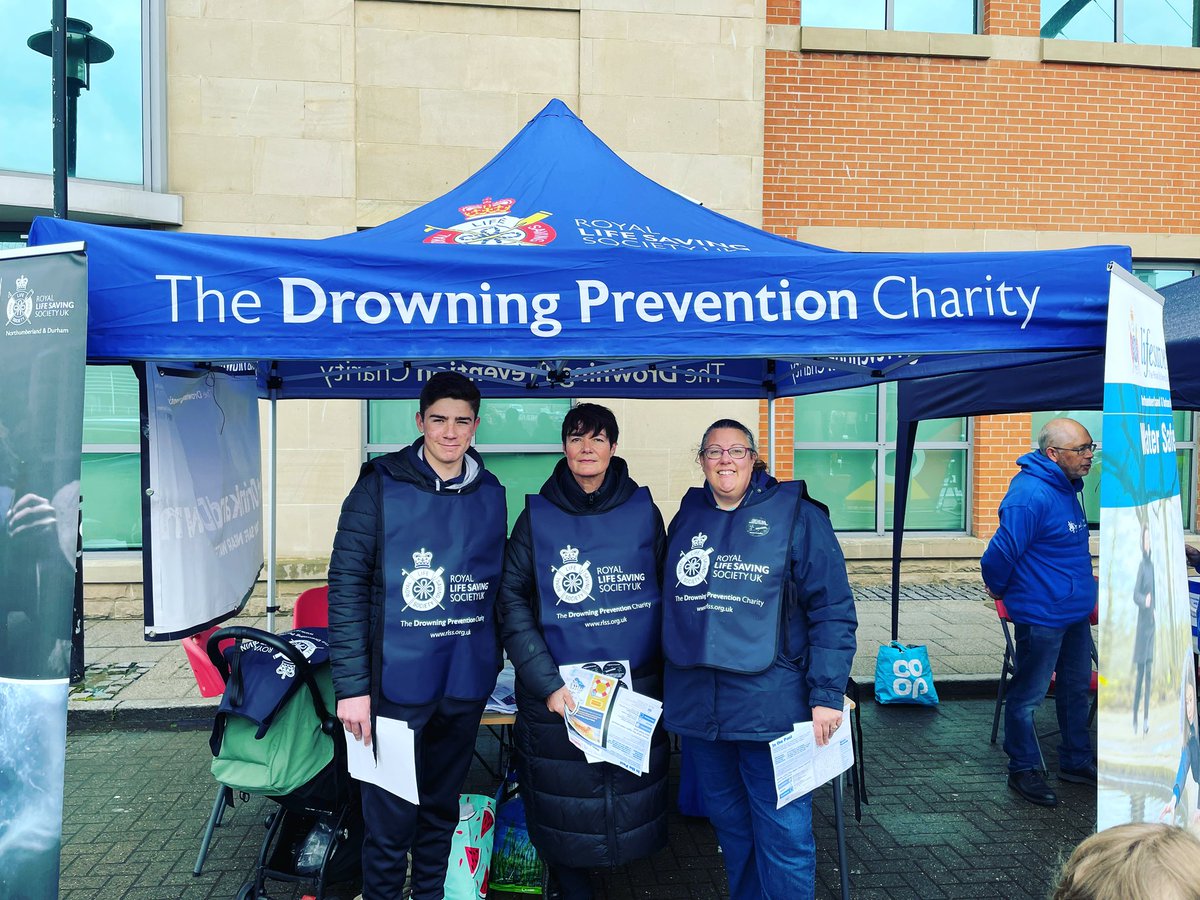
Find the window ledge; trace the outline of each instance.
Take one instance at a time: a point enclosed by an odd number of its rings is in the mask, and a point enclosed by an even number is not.
[[[800,26],[770,25],[767,29],[767,49],[788,52],[843,53],[1055,62],[1117,66],[1200,70],[1200,48],[1044,39],[1034,36],[955,34]]]
[[[1047,62],[1069,62],[1099,65],[1200,70],[1200,48],[1188,47],[1076,41],[1057,39],[1042,39],[1041,44],[1041,59]]]
[[[85,549],[83,558],[84,583],[95,584],[124,583],[141,583],[143,579],[143,559],[141,550],[90,551]]]
[[[934,33],[907,31],[891,31],[872,29],[849,29],[785,26],[771,26],[768,44],[770,49],[816,52],[833,52],[971,58],[986,59],[994,55],[992,38],[985,35]]]
[[[149,191],[138,187],[76,179],[71,179],[68,188],[68,201],[71,218],[81,221],[117,225],[181,225],[183,221],[183,198],[178,195]],[[51,176],[11,173],[0,173],[0,221],[21,222],[31,221],[36,216],[53,214],[53,184]]]
[[[903,542],[902,559],[958,558],[978,558],[986,546],[985,542],[976,537],[960,533],[932,533],[922,534],[907,532]],[[837,537],[847,560],[892,559],[892,535],[855,535],[851,533],[839,533]]]

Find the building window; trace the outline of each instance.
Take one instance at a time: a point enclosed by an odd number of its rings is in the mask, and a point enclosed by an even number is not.
[[[1157,290],[1190,278],[1200,274],[1200,267],[1193,263],[1181,262],[1141,262],[1133,267],[1133,274],[1150,287]]]
[[[525,506],[525,494],[536,494],[552,471],[562,452],[561,428],[563,419],[572,405],[569,399],[522,401],[484,399],[481,404],[479,429],[476,434],[475,448],[483,457],[486,465],[506,488],[509,529]],[[369,458],[408,446],[419,436],[414,419],[420,404],[416,400],[368,401],[366,450]]]
[[[82,91],[77,101],[76,176],[81,178],[143,186],[152,190],[161,189],[163,143],[160,109],[163,84],[161,42],[163,26],[163,0],[72,0],[69,13],[92,26],[92,34],[113,48],[112,59],[90,66],[90,87]],[[50,29],[50,4],[15,0],[0,0],[0,82],[6,87],[0,111],[0,170],[47,175],[52,169],[51,59],[27,46],[28,37]]]
[[[1041,37],[1086,41],[1179,46],[1198,46],[1195,3],[1173,0],[1042,0],[1041,11]]]
[[[887,384],[795,398],[795,477],[806,481],[812,496],[828,505],[835,530],[883,533],[893,525],[895,451],[896,441],[896,385]],[[969,450],[968,419],[960,417],[919,423],[909,491],[905,529],[915,531],[965,531]]]
[[[87,366],[85,380],[81,491],[83,520],[82,531],[85,550],[113,550],[140,549],[142,545],[140,445],[139,383],[131,368],[126,366]]]
[[[803,26],[854,29],[891,30],[967,34],[977,34],[981,11],[979,0],[864,0],[849,3],[844,0],[805,0],[801,5],[801,22]]]

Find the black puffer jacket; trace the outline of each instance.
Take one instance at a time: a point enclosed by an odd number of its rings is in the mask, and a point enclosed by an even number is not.
[[[655,853],[667,840],[666,798],[669,749],[661,724],[653,737],[649,773],[639,776],[607,763],[588,764],[581,752],[569,743],[561,717],[549,711],[544,699],[564,685],[541,631],[528,509],[519,516],[509,541],[498,606],[503,644],[516,669],[518,714],[515,729],[520,784],[531,838],[542,857],[550,862],[577,867],[615,866]],[[600,513],[624,504],[637,488],[622,458],[613,457],[600,490],[585,495],[562,459],[539,493],[564,511],[578,516]],[[638,692],[661,699],[661,665],[659,661],[634,674],[632,687]],[[661,570],[666,532],[655,506],[655,555]],[[615,647],[611,658],[623,658]]]
[[[430,492],[454,489],[467,494],[485,483],[497,483],[494,475],[484,469],[482,460],[472,448],[464,462],[469,474],[464,485],[447,488],[416,454],[424,439],[420,439],[411,446],[364,463],[357,482],[343,502],[329,568],[329,644],[334,688],[337,699],[370,695],[374,713],[379,706],[379,682],[384,594],[383,554],[379,550],[384,546],[383,519],[381,512],[381,478],[393,478]],[[497,637],[496,664],[499,672],[500,654]]]

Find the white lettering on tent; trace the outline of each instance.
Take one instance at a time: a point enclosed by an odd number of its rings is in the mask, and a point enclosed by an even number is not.
[[[323,314],[327,304],[327,299],[324,289],[318,284],[310,279],[302,278],[280,278],[283,291],[283,323],[305,323],[315,321]],[[297,315],[295,307],[295,287],[305,288],[312,295],[312,307],[305,313]],[[340,314],[341,306],[339,302],[338,309]]]
[[[937,290],[919,283],[917,276],[888,275],[880,279],[873,289],[873,300],[878,313],[888,319],[897,320],[908,318],[952,318],[973,317],[976,313],[975,298],[980,298],[986,306],[986,317],[1016,318],[1023,314],[1011,295],[1015,293],[1023,305],[1025,314],[1020,329],[1024,329],[1032,318],[1041,286],[1034,286],[1028,294],[1023,286],[1010,286],[1005,281],[997,285],[991,284],[993,276],[984,275],[985,284],[981,286],[966,286],[961,290],[950,285]],[[977,312],[983,314],[982,303]]]
[[[692,317],[707,323],[753,321],[757,318],[765,322],[790,321],[795,317],[808,321],[823,319],[858,318],[857,296],[849,289],[825,291],[807,290],[793,296],[789,290],[789,279],[779,280],[777,291],[765,285],[753,293],[745,290],[732,290],[719,293],[711,290],[691,291],[614,291],[603,281],[592,279],[578,279],[581,324],[588,324],[606,312],[618,324],[627,320],[627,304],[632,303],[632,316],[644,322],[657,323],[670,319],[682,324]]]
[[[180,282],[195,281],[195,322],[205,322],[205,303],[212,300],[218,322],[224,323],[226,319],[226,299],[221,291],[214,289],[204,289],[203,276],[171,275],[156,275],[155,280],[169,282],[171,295],[171,322],[180,322],[179,309],[180,304],[179,287]],[[238,321],[244,324],[257,324],[260,320],[259,316],[247,317],[243,315],[243,309],[257,309],[261,307],[261,298],[252,290],[238,290],[230,300],[229,313]]]
[[[553,337],[561,332],[563,326],[553,317],[558,310],[559,294],[541,293],[528,297],[519,293],[490,293],[490,286],[486,281],[480,285],[481,293],[435,291],[428,295],[418,290],[410,293],[367,291],[360,294],[340,290],[328,292],[314,280],[301,277],[281,277],[283,322],[291,324],[313,323],[325,316],[328,310],[334,324],[341,324],[347,320],[348,306],[352,304],[352,317],[367,325],[382,325],[395,314],[405,326],[420,322],[434,326],[443,310],[449,325],[470,325],[517,322],[529,326],[532,333],[539,337]],[[167,276],[172,281],[173,311],[177,312],[176,280],[189,280],[190,276]]]

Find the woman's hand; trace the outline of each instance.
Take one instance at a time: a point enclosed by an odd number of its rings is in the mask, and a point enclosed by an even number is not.
[[[815,739],[818,746],[823,746],[827,745],[834,732],[841,724],[843,713],[842,709],[834,709],[815,705],[812,709],[812,720]]]
[[[1159,822],[1169,822],[1173,815],[1176,806],[1177,798],[1173,796],[1171,800],[1165,805],[1159,815]]]
[[[565,685],[546,698],[546,706],[552,712],[561,716],[565,719],[568,710],[573,711],[574,709],[571,704],[572,699],[570,692]]]

